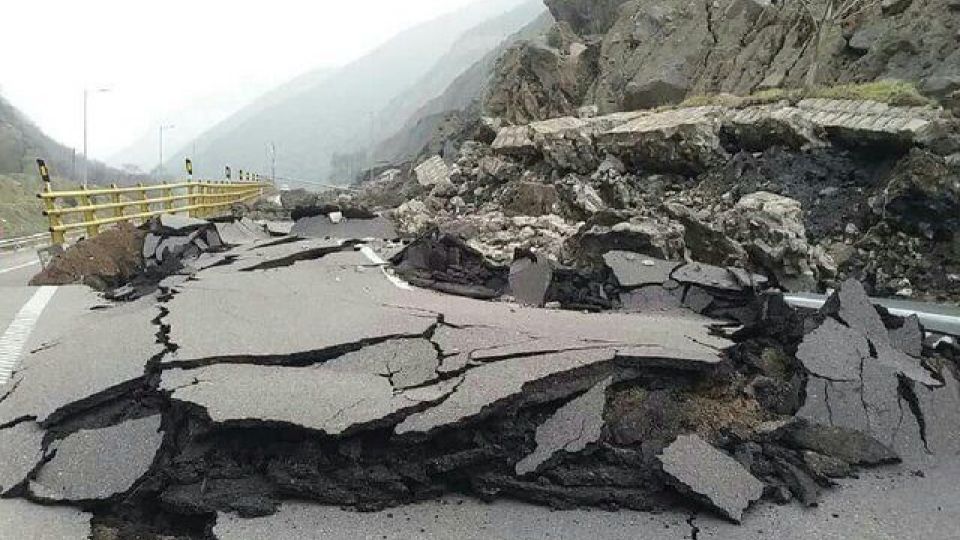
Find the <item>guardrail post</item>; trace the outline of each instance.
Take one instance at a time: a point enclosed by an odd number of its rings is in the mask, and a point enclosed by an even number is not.
[[[187,213],[189,217],[197,217],[196,209],[192,208],[197,205],[196,200],[194,187],[195,187],[194,183],[190,181],[187,186],[187,203],[188,211]]]
[[[111,201],[113,205],[118,205],[118,206],[114,206],[113,211],[114,217],[120,218],[124,216],[125,210],[124,206],[119,206],[122,202],[121,199],[121,195],[118,193],[111,193]],[[115,184],[111,184],[111,189],[115,190],[119,187]]]
[[[49,225],[49,229],[51,236],[51,244],[59,246],[65,244],[65,232],[57,229],[62,225],[62,219],[60,215],[56,213],[57,207],[55,198],[51,197],[42,198],[45,212],[48,217]],[[44,181],[43,193],[51,194],[53,190],[50,182]]]
[[[147,191],[143,188],[145,187],[143,183],[138,183],[137,187],[141,189],[139,193],[141,201],[145,201],[139,204],[140,213],[146,214],[150,212],[150,204],[146,202],[148,199]],[[146,221],[150,218],[144,218],[144,221]]]
[[[164,199],[165,199],[162,204],[162,208],[168,213],[173,213],[173,201],[169,200],[172,196],[172,188],[164,187],[161,192]],[[162,185],[167,186],[167,182],[163,180]]]
[[[88,238],[93,238],[99,234],[99,225],[96,223],[97,219],[96,210],[91,208],[83,211],[83,220],[87,223],[86,230]],[[83,194],[79,196],[80,205],[84,207],[92,207],[92,200],[90,196],[86,194]],[[81,186],[79,191],[84,192],[88,190],[87,186]]]

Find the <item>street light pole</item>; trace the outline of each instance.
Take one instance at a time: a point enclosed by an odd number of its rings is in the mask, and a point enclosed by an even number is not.
[[[88,148],[88,113],[89,89],[85,87],[83,91],[83,173],[82,184],[85,189],[88,187],[88,165],[89,161]],[[97,93],[105,93],[109,91],[109,88],[101,88],[96,90]]]
[[[165,130],[173,129],[176,126],[172,125],[165,125],[161,124],[159,127],[159,158],[158,171],[157,173],[159,178],[162,179],[163,175],[163,135]]]

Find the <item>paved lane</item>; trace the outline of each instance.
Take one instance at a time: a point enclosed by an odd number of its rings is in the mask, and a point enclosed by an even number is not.
[[[26,286],[30,279],[40,270],[39,259],[35,250],[23,250],[14,252],[0,252],[0,287],[15,286]]]

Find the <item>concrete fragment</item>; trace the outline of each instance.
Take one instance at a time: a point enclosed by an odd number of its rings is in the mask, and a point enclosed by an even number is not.
[[[536,449],[515,465],[516,475],[524,475],[535,471],[559,452],[574,453],[582,451],[589,445],[595,443],[600,439],[604,423],[603,415],[606,403],[606,392],[613,379],[608,377],[593,387],[588,392],[564,405],[536,430]]]
[[[429,387],[397,393],[387,378],[378,374],[329,369],[319,366],[301,368],[227,364],[218,364],[192,370],[174,369],[163,373],[160,389],[171,392],[171,399],[197,405],[216,423],[230,425],[285,424],[318,431],[328,435],[340,435],[350,431],[389,424],[410,412],[441,399],[452,391],[457,381],[453,380]]]
[[[11,427],[0,430],[0,448],[4,458],[0,462],[0,495],[5,495],[13,488],[26,480],[28,474],[35,468],[42,458],[42,440],[45,432],[34,422],[26,421]]]
[[[156,251],[156,257],[159,262],[166,262],[171,260],[175,260],[180,258],[184,251],[191,242],[190,238],[183,236],[170,236],[163,239],[159,244]]]
[[[671,274],[682,264],[677,262],[667,261],[629,252],[614,251],[606,253],[603,257],[605,263],[613,273],[622,287],[632,288],[650,285],[661,285],[670,279]]]
[[[835,381],[854,381],[859,379],[862,362],[870,357],[870,349],[867,340],[859,333],[837,322],[831,318],[827,318],[821,326],[806,336],[797,351],[797,357],[808,371],[816,376]]]
[[[687,491],[697,499],[718,511],[722,515],[738,523],[742,520],[744,510],[763,495],[764,484],[755,478],[734,459],[718,450],[696,435],[686,435],[677,438],[675,442],[665,449],[659,458],[665,472],[677,483],[682,491]]]
[[[32,495],[44,500],[63,502],[75,502],[104,500],[129,491],[141,477],[147,473],[153,462],[163,440],[163,435],[160,431],[161,415],[156,415],[126,422],[102,429],[79,431],[56,443],[54,457],[42,466],[29,488]]]

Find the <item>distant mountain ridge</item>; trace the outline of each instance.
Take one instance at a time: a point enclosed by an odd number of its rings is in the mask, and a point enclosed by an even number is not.
[[[279,89],[266,95],[200,136],[197,145],[197,154],[203,158],[194,163],[198,174],[217,176],[228,163],[235,169],[269,171],[268,144],[276,144],[278,176],[309,181],[330,181],[333,157],[346,155],[367,165],[366,149],[393,133],[412,114],[427,101],[441,94],[450,82],[503,39],[527,22],[520,20],[528,14],[533,19],[544,7],[535,0],[484,0],[401,33],[368,55],[328,75],[311,72],[290,83],[298,88],[294,95],[278,96]],[[515,27],[502,30],[499,39],[496,31],[478,31],[464,50],[450,51],[466,32],[515,9],[528,11],[514,14]],[[179,166],[186,154],[182,151],[171,155],[167,167]],[[343,183],[353,179],[336,175],[332,180]]]

